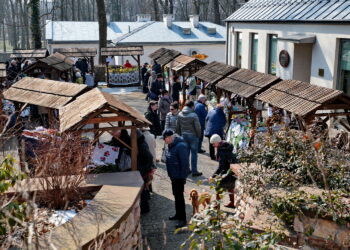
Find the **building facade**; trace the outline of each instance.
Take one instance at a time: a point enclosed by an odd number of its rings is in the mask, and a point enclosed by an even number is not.
[[[137,15],[137,22],[110,22],[108,25],[108,35],[107,39],[111,46],[118,45],[131,46],[140,45],[144,47],[144,54],[141,58],[141,63],[150,62],[149,54],[162,47],[177,50],[186,55],[201,54],[207,55],[206,62],[215,61],[225,62],[225,53],[226,31],[226,27],[207,22],[200,22],[198,16],[191,16],[190,21],[184,22],[175,22],[171,15],[164,15],[163,22],[157,22],[151,21],[151,15]],[[46,27],[46,34],[47,46],[50,52],[55,48],[94,48],[98,49],[98,22],[68,22],[48,21]],[[115,64],[122,65],[127,59],[132,63],[135,61],[130,57],[115,57]],[[95,58],[96,64],[99,58]]]
[[[276,75],[284,79],[294,79],[312,83],[320,86],[343,90],[350,95],[350,1],[342,0],[292,0],[288,1],[270,0],[251,0],[227,18],[227,48],[226,60],[228,64],[257,71]]]

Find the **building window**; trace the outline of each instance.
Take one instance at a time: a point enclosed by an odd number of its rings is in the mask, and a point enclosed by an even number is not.
[[[269,54],[268,69],[268,73],[274,75],[276,75],[277,56],[277,35],[269,35]]]
[[[258,34],[254,33],[253,35],[252,33],[251,46],[251,69],[257,71],[258,53]]]
[[[350,39],[341,39],[340,42],[340,51],[339,66],[338,85],[339,89],[343,91],[348,94],[350,94]]]
[[[236,64],[235,62],[236,66],[236,67],[241,68],[242,56],[242,33],[240,32],[236,32]]]

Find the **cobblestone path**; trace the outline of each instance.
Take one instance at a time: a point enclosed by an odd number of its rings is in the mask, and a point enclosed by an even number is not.
[[[168,217],[174,215],[175,211],[174,204],[174,199],[172,194],[170,181],[167,175],[165,165],[161,163],[157,165],[157,169],[153,183],[153,192],[150,202],[150,212],[142,216],[142,231],[145,249],[179,249],[181,244],[185,241],[189,234],[188,232],[183,232],[175,235],[174,233],[176,222],[170,221],[169,222]],[[192,209],[189,198],[189,193],[192,188],[195,188],[200,191],[204,190],[209,191],[207,179],[213,174],[217,167],[218,163],[211,160],[208,153],[199,154],[198,165],[199,171],[203,172],[203,176],[199,177],[194,177],[190,176],[187,180],[185,191],[186,210],[188,221],[191,217]],[[139,92],[133,92],[125,94],[118,94],[116,97],[138,110],[143,114],[146,111],[148,104],[144,99],[145,95]],[[157,156],[160,158],[163,145],[163,141],[157,138]],[[205,137],[203,148],[208,152],[208,141]],[[203,183],[200,188],[197,184],[200,179]]]

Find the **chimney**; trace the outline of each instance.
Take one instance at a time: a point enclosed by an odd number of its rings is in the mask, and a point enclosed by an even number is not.
[[[198,28],[199,26],[199,15],[190,15],[189,17],[191,24],[194,28]]]
[[[108,14],[107,13],[106,18],[107,23],[110,23],[111,21],[111,16],[112,15]]]
[[[137,22],[146,22],[151,21],[151,14],[138,14],[136,15],[137,19]]]
[[[163,21],[168,28],[171,28],[172,24],[172,20],[173,18],[172,14],[164,14],[163,17]]]

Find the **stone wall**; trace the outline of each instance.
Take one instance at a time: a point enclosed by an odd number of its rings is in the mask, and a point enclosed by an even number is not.
[[[138,200],[134,205],[130,213],[124,221],[122,221],[119,227],[113,229],[103,237],[98,245],[101,246],[101,249],[110,250],[138,249],[142,249],[142,240],[140,220],[140,205]],[[97,243],[98,242],[94,242],[91,246],[90,244],[89,249],[96,249]]]

